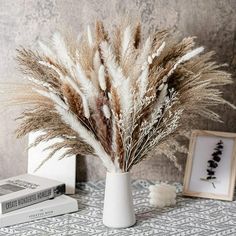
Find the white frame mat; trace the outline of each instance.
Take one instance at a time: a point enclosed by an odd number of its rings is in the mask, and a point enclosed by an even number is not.
[[[236,133],[231,133],[210,131],[200,130],[193,130],[190,141],[188,157],[185,172],[183,192],[183,195],[197,197],[217,199],[232,201],[233,197],[235,184],[236,164]],[[212,154],[216,145],[220,140],[223,142],[223,147],[222,151],[221,158],[215,171],[216,180],[212,180],[206,179],[207,175],[208,161],[212,159]]]

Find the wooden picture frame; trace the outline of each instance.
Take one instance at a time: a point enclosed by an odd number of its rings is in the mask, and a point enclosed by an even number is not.
[[[218,132],[214,131],[198,130],[194,130],[191,135],[189,147],[188,157],[186,165],[183,186],[183,195],[187,196],[196,197],[208,198],[215,199],[232,201],[233,199],[235,183],[236,167],[236,133]],[[207,169],[209,169],[209,162],[207,162],[213,158],[212,154],[220,141],[221,140],[223,144],[221,157],[217,167],[214,170],[214,180],[208,179],[213,177],[209,177]]]

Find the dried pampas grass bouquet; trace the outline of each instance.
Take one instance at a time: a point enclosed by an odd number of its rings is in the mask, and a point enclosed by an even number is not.
[[[74,39],[62,36],[59,32],[53,35],[50,43],[39,42],[39,51],[34,51],[24,48],[19,49],[17,59],[28,83],[15,85],[12,89],[15,96],[11,98],[13,103],[22,104],[27,107],[20,118],[21,124],[17,131],[18,137],[40,130],[45,132],[36,139],[35,145],[59,136],[61,141],[49,147],[52,151],[50,157],[57,151],[63,148],[67,150],[64,155],[79,154],[84,155],[91,154],[99,157],[109,173],[128,173],[132,167],[142,161],[155,146],[161,147],[184,127],[188,120],[199,116],[203,116],[219,122],[220,117],[210,109],[215,105],[230,104],[221,97],[220,86],[232,83],[230,75],[220,69],[219,65],[211,61],[213,53],[203,53],[204,47],[195,48],[194,38],[188,37],[180,41],[176,40],[169,32],[164,30],[151,33],[145,40],[141,34],[141,26],[140,22],[132,23],[127,20],[116,26],[109,34],[100,20],[93,28],[88,27],[85,33]],[[105,204],[104,207],[104,224],[112,226],[108,219]],[[130,225],[136,221],[131,216]],[[170,155],[171,159],[175,161],[174,157]]]

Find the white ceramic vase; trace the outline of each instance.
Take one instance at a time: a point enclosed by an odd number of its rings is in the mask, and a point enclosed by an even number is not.
[[[107,172],[106,178],[105,193],[104,201],[103,218],[103,224],[108,227],[113,228],[126,228],[131,226],[135,224],[136,220],[134,212],[133,200],[131,188],[130,172],[120,173],[111,173]]]

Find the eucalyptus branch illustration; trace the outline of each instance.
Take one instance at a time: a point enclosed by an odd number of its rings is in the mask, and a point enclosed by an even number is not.
[[[215,150],[212,154],[212,159],[208,161],[207,176],[206,178],[201,178],[201,180],[211,182],[214,188],[216,188],[215,183],[214,185],[214,180],[216,180],[215,171],[215,170],[218,166],[221,159],[221,157],[223,149],[223,142],[221,139],[217,144]]]

